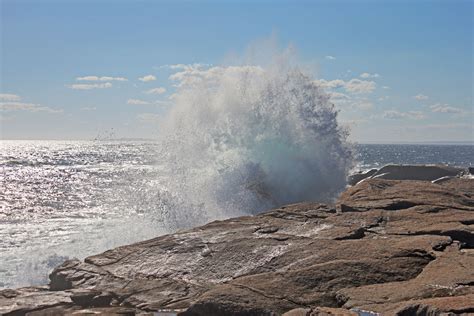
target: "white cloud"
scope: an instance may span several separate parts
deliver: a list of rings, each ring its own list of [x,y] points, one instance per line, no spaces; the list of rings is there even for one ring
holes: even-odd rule
[[[420,94],[413,96],[414,99],[419,100],[427,100],[429,97],[425,95],[421,94]]]
[[[6,100],[0,103],[0,111],[4,112],[17,111],[40,112],[58,113],[62,113],[64,111],[61,109],[54,109],[46,106],[42,106],[39,104],[20,102],[21,98],[20,96],[13,94],[0,94],[0,100]]]
[[[148,75],[138,78],[140,81],[145,82],[155,81],[156,79],[157,78],[153,75]]]
[[[169,68],[172,69],[185,69],[183,70],[195,68],[200,68],[205,67],[200,64],[172,64],[174,65],[169,65]]]
[[[387,96],[382,96],[378,98],[378,101],[384,101],[389,99],[391,97]]]
[[[330,80],[320,79],[314,81],[314,84],[327,90],[331,101],[345,111],[348,110],[370,110],[374,108],[373,102],[365,97],[361,97],[358,95],[372,93],[376,86],[376,82],[363,80],[354,78],[347,81],[340,79]],[[342,88],[345,93],[340,92]],[[338,90],[340,91],[333,91]]]
[[[327,59],[330,60],[336,60],[336,57],[329,55],[328,55],[324,57]]]
[[[320,79],[318,80],[314,80],[314,83],[319,86],[326,89],[336,89],[342,87],[344,87],[346,83],[344,80],[340,79],[332,80],[328,81],[324,79]]]
[[[401,112],[394,110],[388,110],[383,113],[382,117],[386,119],[396,120],[401,119],[410,119],[419,120],[424,118],[424,114],[420,111],[415,111]]]
[[[382,86],[383,89],[390,89],[390,87],[388,86]]]
[[[112,86],[113,85],[109,82],[105,82],[107,83],[103,83],[97,84],[99,83],[93,84],[77,84],[65,85],[68,87],[72,89],[79,90],[83,90],[100,89],[111,88]]]
[[[224,67],[218,66],[209,68],[205,68],[206,66],[202,64],[184,65],[179,65],[175,66],[183,70],[175,73],[169,76],[169,79],[178,82],[175,86],[178,87],[188,86],[192,86],[197,84],[206,79],[209,82],[217,82],[223,76],[231,77],[240,75],[251,72],[256,73],[263,73],[264,69],[259,66],[232,66]]]
[[[191,64],[171,64],[163,65],[156,68],[160,69],[162,68],[177,69],[181,69],[200,68],[212,67],[212,64],[200,63],[195,63]]]
[[[84,111],[94,111],[98,108],[94,107],[82,107],[81,110]]]
[[[150,94],[162,94],[166,92],[166,88],[162,87],[156,87],[158,88],[154,88],[146,91],[145,93]]]
[[[359,93],[371,93],[376,87],[376,83],[373,81],[368,81],[356,79],[351,79],[350,81],[346,82],[345,87],[345,88],[348,92]]]
[[[374,109],[374,103],[370,100],[366,98],[355,97],[347,94],[336,92],[330,92],[329,94],[330,100],[342,110],[346,111],[347,110],[365,110],[363,111]]]
[[[136,116],[137,120],[144,122],[151,123],[157,122],[161,117],[159,114],[153,113],[141,113]]]
[[[20,102],[10,101],[8,102],[0,102],[0,111],[18,111],[39,112],[59,113],[63,112],[63,110],[55,109],[37,104]]]
[[[347,100],[351,98],[347,95],[343,93],[337,92],[332,92],[329,94],[331,99],[332,100],[334,101]]]
[[[146,101],[138,99],[128,99],[127,102],[127,104],[132,105],[146,105],[151,104],[147,101]]]
[[[0,94],[0,100],[7,101],[19,101],[21,99],[20,96],[13,94]]]
[[[431,105],[430,108],[432,111],[433,112],[440,113],[459,114],[465,112],[461,109],[456,107],[449,106],[448,104],[444,104],[436,103],[438,104]]]
[[[376,73],[372,74],[365,72],[361,74],[360,77],[365,79],[370,78],[379,78],[380,76],[380,75]]]
[[[128,79],[123,77],[119,77],[101,76],[85,76],[83,77],[77,77],[76,80],[79,81],[128,81]]]
[[[359,94],[360,93],[371,93],[376,87],[376,83],[373,81],[369,81],[357,79],[352,79],[348,81],[345,81],[341,79],[330,80],[330,81],[324,79],[314,80],[315,84],[323,88],[328,89],[333,89],[344,88],[347,92]]]

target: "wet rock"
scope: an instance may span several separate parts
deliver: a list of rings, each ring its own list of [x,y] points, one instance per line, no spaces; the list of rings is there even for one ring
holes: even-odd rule
[[[257,233],[264,234],[269,234],[277,232],[279,228],[277,227],[261,227],[256,230]]]
[[[283,316],[310,316],[312,311],[312,309],[308,308],[295,308],[297,309],[293,309],[283,314]]]
[[[348,184],[352,186],[357,184],[362,181],[368,179],[404,180],[431,181],[435,183],[441,183],[455,177],[459,177],[466,173],[470,174],[470,169],[466,169],[441,165],[387,165],[379,169],[372,169],[366,172],[360,172],[350,175],[347,180]]]
[[[413,180],[432,181],[447,176],[454,177],[460,174],[465,169],[460,168],[438,165],[386,165],[379,170],[370,177],[375,178],[390,180]]]
[[[429,306],[421,304],[413,304],[415,305],[410,305],[403,308],[396,313],[396,316],[437,316],[441,315],[441,311],[439,309]]]
[[[113,298],[113,296],[107,293],[103,293],[95,291],[79,291],[75,292],[71,295],[71,299],[75,305],[86,307],[105,307],[109,306]]]
[[[57,306],[62,306],[67,307],[73,305],[73,304],[70,298],[71,293],[60,291],[59,292],[51,291],[46,287],[28,287],[15,290],[0,290],[0,315],[24,315],[27,313]]]
[[[92,291],[80,291],[71,295],[71,300],[72,300],[74,304],[85,307],[90,306],[92,299],[96,296],[100,294],[100,292]]]
[[[92,311],[119,313],[121,308],[126,312],[151,312],[166,309],[181,315],[304,315],[354,315],[360,310],[391,315],[407,313],[468,313],[474,309],[474,180],[454,178],[437,184],[426,181],[408,181],[368,179],[350,188],[341,195],[335,206],[309,202],[289,205],[256,215],[212,222],[206,225],[130,245],[119,247],[82,260],[70,260],[56,268],[50,276],[50,288],[29,288],[0,291],[0,313],[8,314],[45,313],[85,313]]]
[[[348,184],[352,186],[353,185],[355,185],[359,182],[374,175],[378,170],[376,169],[372,169],[366,172],[360,172],[350,175],[347,180]]]

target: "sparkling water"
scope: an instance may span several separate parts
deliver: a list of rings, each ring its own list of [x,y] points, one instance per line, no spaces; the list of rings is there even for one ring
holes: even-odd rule
[[[68,258],[81,258],[116,246],[154,237],[158,235],[227,216],[216,212],[214,217],[187,219],[174,212],[173,204],[163,184],[166,179],[156,142],[148,141],[2,141],[0,155],[0,287],[7,287],[46,283],[48,271]],[[473,166],[474,146],[470,145],[355,145],[360,168],[378,167],[388,163],[423,164],[439,163],[457,166]]]

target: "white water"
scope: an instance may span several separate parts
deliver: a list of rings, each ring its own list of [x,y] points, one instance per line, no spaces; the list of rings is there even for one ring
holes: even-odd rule
[[[327,94],[318,87],[310,76],[280,60],[266,67],[254,66],[203,67],[199,66],[186,68],[174,76],[180,87],[174,96],[172,108],[160,124],[160,142],[163,156],[161,160],[169,176],[167,188],[179,202],[175,203],[176,220],[192,224],[212,219],[259,212],[270,207],[305,200],[328,201],[344,188],[347,174],[353,163],[351,147],[346,142],[347,133],[338,124],[336,111]]]

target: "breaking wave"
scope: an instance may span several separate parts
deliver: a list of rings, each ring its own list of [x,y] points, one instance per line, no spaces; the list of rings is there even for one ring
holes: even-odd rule
[[[337,123],[337,112],[328,95],[317,84],[312,77],[299,68],[277,59],[268,66],[224,66],[208,67],[200,65],[182,66],[180,71],[170,77],[177,81],[178,91],[172,97],[172,106],[164,119],[160,122],[159,135],[163,166],[168,175],[167,188],[174,210],[169,216],[180,223],[187,222],[190,226],[207,220],[257,212],[276,206],[304,200],[329,201],[345,187],[347,174],[353,165],[352,147],[347,141],[348,132]]]

